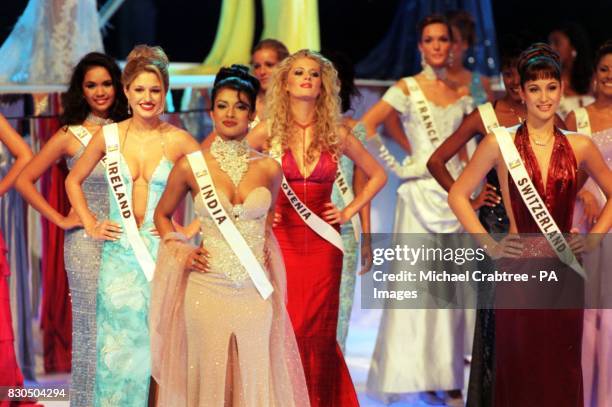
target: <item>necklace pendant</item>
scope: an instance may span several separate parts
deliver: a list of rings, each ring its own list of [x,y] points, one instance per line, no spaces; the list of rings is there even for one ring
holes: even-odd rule
[[[539,146],[545,146],[549,143],[547,142],[545,142],[534,139],[534,143]]]

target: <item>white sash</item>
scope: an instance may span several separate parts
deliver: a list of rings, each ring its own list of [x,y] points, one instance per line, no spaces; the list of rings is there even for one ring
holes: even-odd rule
[[[68,128],[79,142],[86,148],[90,142],[92,138],[91,133],[83,126],[69,126]],[[106,168],[106,155],[99,162]]]
[[[500,126],[496,114],[492,105],[489,101],[488,103],[482,104],[477,107],[482,121],[487,134],[492,132],[492,129]]]
[[[574,109],[575,116],[577,129],[577,133],[583,134],[588,136],[592,136],[592,132],[589,118],[587,110],[583,106],[578,108]]]
[[[289,184],[284,175],[281,184],[281,189],[294,209],[302,219],[313,231],[343,252],[344,252],[343,242],[340,233],[329,224],[308,208],[297,196]],[[279,151],[273,150],[271,152],[271,157],[275,159],[282,166],[281,153],[279,148]]]
[[[265,272],[253,252],[236,226],[221,204],[207,166],[205,159],[200,151],[196,151],[187,155],[187,158],[200,190],[198,195],[203,205],[212,218],[228,244],[243,265],[250,277],[253,283],[263,299],[267,299],[273,291],[273,287],[267,278]]]
[[[354,200],[354,195],[352,187],[347,181],[339,162],[338,164],[335,181],[335,185],[340,193],[345,208],[349,204]],[[359,216],[357,213],[351,219],[352,226],[356,241],[359,242],[359,239],[361,231],[361,226]]]
[[[410,93],[409,97],[416,108],[418,118],[421,122],[422,126],[434,148],[434,151],[441,143],[441,136],[435,121],[428,101],[427,100],[418,83],[414,77],[405,78],[405,80]],[[459,160],[454,161],[449,161],[449,165],[454,167],[454,171],[457,175],[461,172],[463,167],[459,164]]]
[[[107,161],[106,172],[108,181],[114,198],[121,213],[123,226],[130,244],[145,276],[148,281],[152,281],[155,268],[155,263],[144,242],[139,232],[131,205],[131,197],[129,197],[120,169],[120,158],[118,127],[119,126],[115,123],[102,127],[106,145],[106,155]]]
[[[92,138],[91,134],[84,126],[80,125],[76,125],[72,126],[69,126],[68,128],[81,144],[85,147],[87,147]]]
[[[437,148],[440,144],[440,134],[438,130],[428,102],[417,81],[412,76],[405,79],[410,93],[409,96],[412,102],[416,107],[418,113],[418,117],[422,124],[434,148]]]
[[[586,274],[582,267],[578,262],[554,219],[549,212],[544,202],[538,193],[530,178],[518,151],[508,130],[503,127],[492,128],[492,131],[495,135],[504,160],[512,178],[525,204],[539,228],[561,261],[577,272],[581,277],[586,278]]]

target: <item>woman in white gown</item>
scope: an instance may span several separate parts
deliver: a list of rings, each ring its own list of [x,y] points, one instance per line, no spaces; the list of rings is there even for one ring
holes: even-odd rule
[[[612,405],[612,312],[608,288],[612,282],[609,278],[609,273],[601,273],[602,278],[595,283],[602,289],[601,296],[602,304],[590,304],[603,309],[586,309],[584,315],[582,364],[584,384],[584,406],[589,407],[607,406]],[[568,129],[591,136],[610,168],[612,167],[612,41],[609,40],[598,49],[595,64],[596,99],[594,103],[584,108],[577,109],[569,114],[566,121]],[[574,217],[574,225],[584,232],[588,232],[597,220],[602,208],[606,201],[605,196],[591,179],[578,194],[578,200]],[[593,259],[600,264],[594,266],[602,270],[612,262],[612,257],[609,251],[601,250],[599,258]]]
[[[103,52],[103,48],[95,0],[30,0],[26,8],[9,36],[0,48],[0,83],[14,82],[32,84],[60,84],[69,82],[72,69],[85,54],[94,51]]]
[[[461,231],[461,226],[447,203],[447,193],[427,171],[426,162],[439,143],[453,133],[472,106],[472,99],[452,88],[444,80],[444,71],[451,44],[451,32],[447,22],[442,16],[429,16],[419,26],[419,45],[423,58],[423,71],[412,78],[404,78],[386,92],[382,100],[372,107],[362,118],[369,135],[375,133],[376,127],[395,110],[400,114],[413,154],[405,159],[402,165],[393,162],[390,167],[404,182],[399,188],[393,233],[452,233]],[[459,389],[463,388],[464,312],[459,310],[423,309],[384,309],[367,384],[368,393],[388,401],[394,394],[424,392],[421,396],[428,402],[444,403],[435,393],[436,390],[447,390],[452,400],[461,401],[461,394]],[[408,88],[414,89],[413,78],[422,91],[431,112],[438,139],[432,142]],[[459,158],[453,156],[448,165],[451,173],[458,176],[462,168]]]

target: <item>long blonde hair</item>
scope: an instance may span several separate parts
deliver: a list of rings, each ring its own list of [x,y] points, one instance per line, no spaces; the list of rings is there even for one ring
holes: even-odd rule
[[[337,160],[341,154],[341,141],[338,135],[338,128],[341,124],[341,101],[339,96],[340,84],[337,72],[330,61],[317,52],[304,49],[297,52],[286,58],[278,64],[272,77],[270,87],[266,92],[265,115],[269,124],[268,145],[273,149],[287,150],[288,142],[294,129],[290,106],[290,99],[287,89],[288,74],[295,61],[302,58],[308,58],[318,63],[321,70],[321,90],[315,104],[314,127],[314,138],[306,153],[306,163],[312,163],[316,156],[315,152],[329,152]]]

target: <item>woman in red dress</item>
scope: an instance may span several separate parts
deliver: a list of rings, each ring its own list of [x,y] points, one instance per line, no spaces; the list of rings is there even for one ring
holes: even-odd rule
[[[519,91],[527,109],[527,119],[514,134],[514,143],[529,177],[561,232],[568,233],[572,227],[572,216],[577,190],[577,169],[585,169],[609,198],[612,194],[612,175],[599,151],[590,138],[574,134],[565,135],[554,125],[555,113],[563,92],[558,56],[546,44],[535,44],[521,54],[518,64],[521,86]],[[582,309],[545,309],[541,306],[537,309],[500,309],[496,310],[495,355],[495,406],[558,406],[577,407],[583,405],[581,359]],[[548,269],[539,267],[543,264],[553,265],[567,283],[564,287],[572,292],[574,300],[580,300],[582,293],[582,281],[574,271],[561,265],[552,249],[543,236],[526,244],[510,234],[498,242],[488,235],[478,219],[469,202],[470,195],[491,168],[496,167],[510,223],[510,233],[526,233],[539,234],[540,230],[509,174],[495,135],[488,135],[480,144],[474,156],[449,193],[449,204],[467,231],[475,236],[493,258],[504,257],[497,268],[510,264],[513,270],[523,272]],[[612,204],[608,201],[599,219],[586,239],[574,237],[568,239],[569,247],[576,253],[595,248],[612,225]],[[515,299],[540,299],[548,294],[543,284],[535,287],[526,283],[512,287],[497,287],[497,302],[501,300],[511,292]],[[513,159],[511,168],[517,168]],[[580,307],[576,301],[570,305]],[[517,308],[521,308],[521,304],[515,302]]]
[[[341,123],[338,77],[332,63],[316,52],[301,50],[278,64],[266,96],[266,120],[258,125],[248,136],[250,144],[257,149],[267,150],[281,161],[285,179],[277,204],[277,223],[274,230],[282,251],[287,271],[287,307],[295,332],[304,368],[311,404],[325,407],[358,405],[355,390],[336,338],[343,253],[334,243],[340,238],[339,225],[347,221],[369,202],[384,185],[386,178],[383,168],[372,158],[362,145]],[[331,202],[331,194],[336,175],[338,158],[344,153],[368,175],[369,181],[351,203],[340,212]],[[291,194],[295,195],[309,211],[295,205],[295,197],[288,199]],[[315,217],[323,221],[313,228],[309,224]],[[291,191],[286,195],[287,186]]]
[[[10,270],[8,261],[6,257],[7,250],[4,240],[0,233],[0,387],[22,387],[24,378],[18,364],[14,349],[14,338],[10,305],[9,284]],[[12,186],[21,171],[32,158],[32,153],[29,147],[3,116],[0,114],[0,140],[8,149],[15,160],[13,165],[4,178],[0,182],[0,196],[4,195]],[[0,407],[10,406],[11,402],[3,399],[0,392]]]

